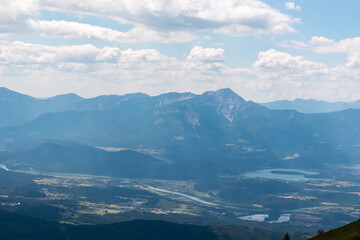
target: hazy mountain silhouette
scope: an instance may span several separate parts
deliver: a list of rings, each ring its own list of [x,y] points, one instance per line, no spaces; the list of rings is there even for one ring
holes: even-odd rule
[[[260,104],[270,109],[279,110],[295,110],[299,112],[306,113],[322,113],[340,111],[349,109],[353,108],[354,109],[360,109],[360,100],[355,101],[351,102],[332,102],[320,101],[312,99],[300,99],[298,98],[292,101],[286,100],[275,101],[266,103],[262,103]]]
[[[44,113],[35,119],[24,124],[0,129],[0,143],[4,145],[13,145],[41,139],[59,139],[76,141],[94,146],[115,147],[134,149],[146,149],[159,152],[166,161],[175,163],[176,168],[168,169],[167,173],[174,177],[210,177],[226,171],[237,171],[244,168],[255,168],[261,166],[321,167],[325,164],[334,163],[352,163],[358,160],[360,137],[360,110],[352,109],[338,112],[317,114],[304,114],[290,110],[272,110],[250,101],[246,101],[228,88],[197,95],[186,93],[170,93],[154,97],[141,94],[118,96],[104,96],[100,97],[108,100],[107,104],[103,101],[105,108],[100,109],[93,104],[94,109],[87,111],[68,111]],[[84,100],[72,94],[58,97],[75,102]],[[162,163],[154,165],[158,170],[167,165]],[[100,103],[95,99],[85,100]],[[203,171],[204,164],[208,167]],[[118,99],[116,103],[111,98]]]

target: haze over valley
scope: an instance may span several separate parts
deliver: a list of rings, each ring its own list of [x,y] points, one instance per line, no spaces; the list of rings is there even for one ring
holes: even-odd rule
[[[111,223],[134,219],[164,220],[191,224],[222,225],[240,225],[265,228],[274,231],[298,232],[299,239],[319,229],[330,229],[340,226],[345,222],[356,220],[360,212],[358,201],[360,189],[358,172],[360,109],[346,109],[338,112],[306,114],[291,110],[272,110],[253,102],[245,100],[230,89],[211,91],[199,95],[191,93],[168,93],[152,97],[145,94],[110,95],[87,99],[79,97],[74,94],[61,95],[46,99],[37,99],[1,87],[0,109],[7,114],[1,115],[0,141],[1,145],[0,160],[3,186],[0,196],[1,204],[6,210],[68,223],[81,224]]]
[[[161,240],[252,240],[359,239],[360,197],[360,72],[359,1],[245,0],[115,0],[0,0],[0,240],[82,240],[152,239]]]

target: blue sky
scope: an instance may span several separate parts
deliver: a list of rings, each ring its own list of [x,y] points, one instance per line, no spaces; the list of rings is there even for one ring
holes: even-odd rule
[[[229,87],[246,99],[261,102],[281,99],[308,98],[332,101],[351,101],[360,99],[360,45],[359,28],[360,16],[357,12],[360,7],[360,2],[353,0],[344,1],[306,0],[285,1],[279,0],[201,0],[197,1],[183,0],[121,1],[99,0],[0,0],[0,85],[11,89],[38,97],[45,97],[72,92],[84,97],[91,97],[104,94],[123,94],[131,92],[143,92],[152,95],[173,91],[201,93],[205,91]]]

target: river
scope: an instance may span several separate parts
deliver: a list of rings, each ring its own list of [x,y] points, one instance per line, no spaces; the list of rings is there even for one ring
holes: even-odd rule
[[[146,186],[146,187],[155,191],[166,193],[167,193],[175,195],[184,197],[197,202],[207,205],[214,206],[218,206],[218,204],[213,203],[205,201],[196,197],[182,193],[172,191],[158,188],[153,187],[149,186]]]

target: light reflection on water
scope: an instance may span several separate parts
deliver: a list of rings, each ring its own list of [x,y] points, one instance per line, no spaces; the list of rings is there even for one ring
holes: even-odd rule
[[[9,169],[5,166],[7,165],[1,164],[0,163],[0,168],[5,169],[3,170],[9,171]]]
[[[268,219],[269,215],[267,214],[253,214],[255,215],[250,215],[238,217],[240,220],[253,221],[260,222],[264,222],[267,217]],[[289,222],[290,220],[291,214],[281,214],[279,218],[275,221],[269,221],[269,223],[280,223]]]
[[[243,176],[253,178],[258,178],[273,179],[289,181],[304,181],[313,179],[307,176],[310,175],[315,175],[319,174],[318,172],[314,172],[295,169],[266,169],[262,170],[259,170],[251,172],[247,172],[243,174]]]
[[[273,221],[268,222],[270,223],[278,223],[289,222],[290,220],[291,214],[281,214],[281,216],[277,219],[279,220]]]
[[[258,222],[262,222],[267,218],[270,216],[267,214],[253,214],[255,215],[250,215],[238,217],[241,220],[254,221]]]

